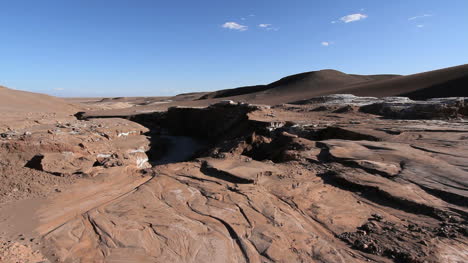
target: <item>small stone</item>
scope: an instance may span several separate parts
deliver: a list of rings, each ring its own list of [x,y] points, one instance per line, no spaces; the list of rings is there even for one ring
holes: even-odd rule
[[[373,219],[380,222],[381,221],[385,218],[381,215],[377,213],[374,214],[372,214]]]
[[[367,235],[367,232],[363,230],[358,230],[357,233],[363,235]]]

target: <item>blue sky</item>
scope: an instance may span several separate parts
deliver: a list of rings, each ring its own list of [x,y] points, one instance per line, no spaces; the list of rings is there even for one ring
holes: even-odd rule
[[[468,63],[468,0],[390,0],[348,0],[230,1],[202,0],[198,1],[116,0],[78,0],[72,1],[54,0],[0,0],[0,84],[13,88],[64,96],[103,96],[170,95],[185,92],[204,91],[267,83],[288,75],[308,71],[331,68],[349,73],[364,74],[392,73],[408,74]]]

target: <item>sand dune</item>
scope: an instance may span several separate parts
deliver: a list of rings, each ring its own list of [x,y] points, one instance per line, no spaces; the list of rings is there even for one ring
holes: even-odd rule
[[[0,86],[0,111],[5,112],[53,112],[72,111],[77,110],[75,106],[59,98],[54,97],[43,94],[29,92],[16,90]]]
[[[384,80],[396,77],[399,75],[354,75],[346,74],[342,72],[334,70],[320,70],[292,75],[281,79],[267,85],[262,85],[242,87],[233,89],[222,90],[213,92],[201,97],[201,99],[218,98],[245,95],[249,95],[253,93],[262,93],[266,95],[290,95],[299,93],[306,94],[317,92],[332,92],[338,88],[357,83],[366,83],[371,81]]]
[[[74,118],[72,114],[84,109],[78,105],[71,104],[62,99],[42,94],[15,90],[0,86],[0,110],[1,114],[0,125],[0,132],[22,128],[30,127],[39,123],[50,123],[60,121],[66,121]]]
[[[386,96],[406,96],[415,99],[424,99],[438,97],[457,97],[468,96],[468,64],[453,67],[400,77],[359,85],[355,85],[342,91],[356,95],[375,96],[379,97]]]
[[[408,96],[414,99],[422,99],[434,97],[468,96],[468,90],[463,88],[468,84],[468,64],[459,66],[411,75],[406,76],[392,75],[354,75],[332,70],[325,70],[303,73],[286,77],[267,85],[250,86],[212,92],[201,97],[201,99],[226,98],[258,103],[273,104],[284,103],[311,97],[325,95],[340,93],[348,93],[361,96],[374,96],[378,97],[389,96]]]

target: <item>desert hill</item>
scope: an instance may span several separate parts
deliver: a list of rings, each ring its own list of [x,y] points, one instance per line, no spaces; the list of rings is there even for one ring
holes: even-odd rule
[[[56,97],[30,92],[15,90],[0,86],[0,110],[2,118],[0,120],[0,133],[5,131],[23,128],[30,127],[39,123],[50,123],[62,121],[66,121],[73,118],[73,114],[83,109],[80,105],[71,104],[62,99]]]
[[[57,112],[72,111],[76,110],[76,107],[69,103],[59,98],[42,94],[11,89],[1,86],[0,87],[0,111],[5,112]]]
[[[262,85],[243,87],[212,92],[201,97],[201,99],[228,98],[258,103],[273,104],[284,103],[311,97],[318,96],[341,93],[348,93],[361,96],[373,96],[377,97],[392,96],[407,96],[414,99],[421,99],[437,97],[468,96],[468,90],[463,88],[468,84],[468,64],[459,66],[410,75],[405,76],[395,75],[360,75],[348,74],[334,70],[324,70],[308,72],[289,76],[267,85]]]
[[[288,95],[300,93],[305,94],[320,92],[328,92],[333,93],[337,88],[346,86],[352,84],[367,82],[371,81],[384,80],[396,77],[397,75],[353,75],[334,70],[326,69],[328,70],[312,71],[288,76],[267,85],[260,85],[243,87],[231,89],[222,90],[209,93],[201,97],[201,99],[218,98],[252,94],[263,92],[264,94],[281,95]]]
[[[458,66],[436,70],[412,75],[402,76],[384,80],[362,84],[354,85],[343,90],[343,92],[364,96],[375,96],[379,97],[386,96],[405,96],[414,99],[425,99],[439,97],[464,97],[468,96],[468,64]]]

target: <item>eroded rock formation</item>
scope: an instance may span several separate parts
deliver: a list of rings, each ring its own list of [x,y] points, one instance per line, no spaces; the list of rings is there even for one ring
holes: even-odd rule
[[[459,117],[466,116],[464,99],[448,99],[421,103],[398,99],[379,100],[346,96],[334,96],[331,103],[324,97],[304,103],[267,107],[225,102],[205,108],[172,108],[167,112],[125,117],[150,127],[153,141],[162,135],[190,136],[205,140],[206,144],[188,161],[148,167],[145,161],[147,150],[159,151],[142,133],[149,132],[144,126],[122,119],[94,119],[77,121],[50,131],[2,139],[2,150],[13,153],[22,147],[32,147],[27,157],[21,157],[24,169],[61,175],[67,178],[86,174],[87,180],[54,195],[54,200],[38,209],[39,221],[36,230],[45,246],[42,251],[47,258],[61,262],[414,262],[464,262],[468,260],[467,216],[468,202],[468,123]],[[381,103],[398,103],[399,114],[390,116],[380,110]],[[423,113],[414,118],[407,112],[421,112],[410,108],[425,104]],[[370,114],[362,108],[373,106],[382,117]],[[33,136],[38,145],[28,141],[27,136]],[[74,132],[73,128],[85,127]]]

